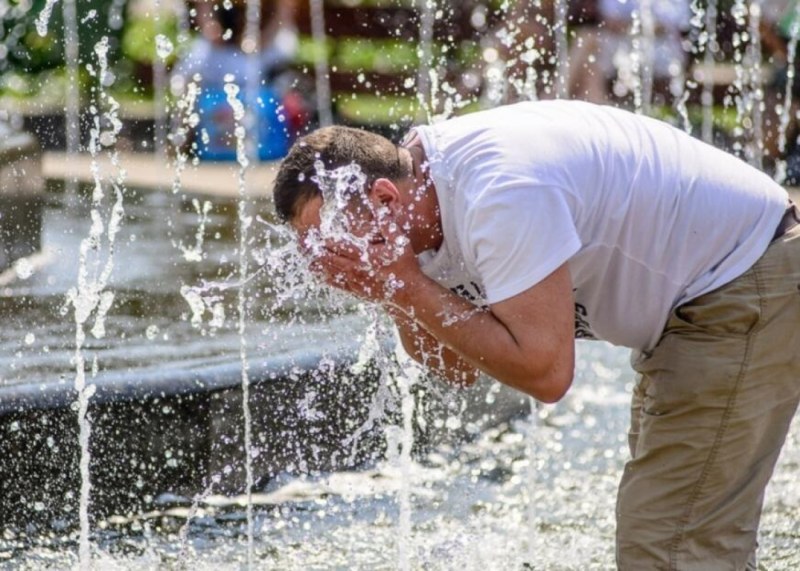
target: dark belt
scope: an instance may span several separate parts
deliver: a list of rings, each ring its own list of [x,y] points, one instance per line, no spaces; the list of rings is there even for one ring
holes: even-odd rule
[[[800,214],[799,214],[796,206],[790,201],[788,206],[778,225],[772,238],[773,242],[784,235],[800,223]]]

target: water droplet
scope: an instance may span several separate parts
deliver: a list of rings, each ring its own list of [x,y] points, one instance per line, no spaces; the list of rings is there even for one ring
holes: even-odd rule
[[[42,37],[47,37],[49,20],[57,0],[47,0],[45,5],[40,12],[35,24],[36,25],[37,33]]]
[[[34,272],[34,267],[27,258],[21,258],[15,262],[13,266],[16,273],[19,279],[27,279],[32,276]]]
[[[100,144],[105,147],[109,147],[114,145],[116,141],[116,134],[112,131],[105,131],[100,134],[99,139]]]
[[[95,19],[97,15],[97,10],[93,9],[87,13],[85,17],[81,20],[81,24],[83,24],[87,23],[87,22]]]
[[[166,60],[172,53],[174,49],[174,46],[169,38],[162,34],[158,34],[156,37],[156,50],[157,54],[162,60]]]

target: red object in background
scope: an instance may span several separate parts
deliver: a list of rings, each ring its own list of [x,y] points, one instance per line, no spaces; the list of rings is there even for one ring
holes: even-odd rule
[[[296,138],[299,133],[308,125],[311,117],[311,113],[310,109],[302,95],[297,90],[290,90],[282,97],[282,104],[287,126],[292,138]]]

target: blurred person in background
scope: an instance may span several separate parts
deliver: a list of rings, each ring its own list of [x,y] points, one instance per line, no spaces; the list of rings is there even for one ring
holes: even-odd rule
[[[499,28],[494,30],[490,37],[493,48],[499,59],[493,60],[493,55],[487,58],[484,51],[484,57],[489,65],[486,75],[489,83],[489,104],[510,103],[522,100],[553,97],[555,81],[554,75],[557,69],[555,29],[556,21],[554,0],[516,0],[510,4]],[[492,87],[496,91],[492,95]]]
[[[298,45],[298,36],[295,22],[296,0],[261,0],[261,28],[258,46],[247,34],[247,4],[245,0],[233,0],[218,3],[211,0],[198,0],[195,4],[195,20],[199,34],[173,71],[173,90],[182,92],[187,82],[199,77],[201,96],[199,102],[201,143],[197,150],[200,157],[212,160],[236,160],[234,134],[235,120],[224,89],[226,81],[233,81],[241,89],[239,99],[247,100],[248,78],[254,67],[252,55],[256,54],[257,72],[260,76],[257,104],[247,106],[259,108],[258,135],[259,158],[263,160],[278,158],[285,153],[293,137],[304,124],[307,108],[301,95],[291,88],[291,81],[285,74],[295,55]]]
[[[633,70],[634,40],[634,16],[638,14],[640,30],[643,22],[642,14],[643,0],[598,0],[596,8],[598,20],[597,26],[582,26],[578,30],[570,51],[570,73],[569,92],[571,97],[602,104],[609,100],[609,85],[616,79],[613,95],[622,96],[631,90]],[[650,50],[644,45],[641,51],[642,65],[652,64],[653,76],[657,81],[681,76],[688,60],[684,49],[682,34],[689,26],[691,12],[688,0],[652,0],[649,4],[654,28],[653,44]]]
[[[243,0],[233,0],[226,3],[209,0],[200,0],[195,4],[197,29],[201,32],[194,40],[188,52],[175,69],[175,73],[187,79],[198,73],[202,76],[201,84],[222,88],[226,74],[234,74],[237,82],[243,85],[249,67],[248,56],[256,50],[256,45],[247,45],[252,39],[245,38],[247,3]],[[259,68],[263,78],[269,80],[275,73],[292,60],[297,49],[298,41],[295,23],[295,0],[261,0],[261,25],[260,48],[258,56]]]

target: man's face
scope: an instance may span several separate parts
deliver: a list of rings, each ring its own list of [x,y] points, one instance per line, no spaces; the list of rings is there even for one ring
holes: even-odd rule
[[[375,243],[383,241],[371,204],[353,204],[335,213],[344,228],[345,236],[327,236],[321,235],[323,200],[320,195],[307,200],[301,207],[299,212],[290,222],[296,232],[303,251],[311,254],[314,250],[314,242],[318,243],[320,239],[346,242]]]

